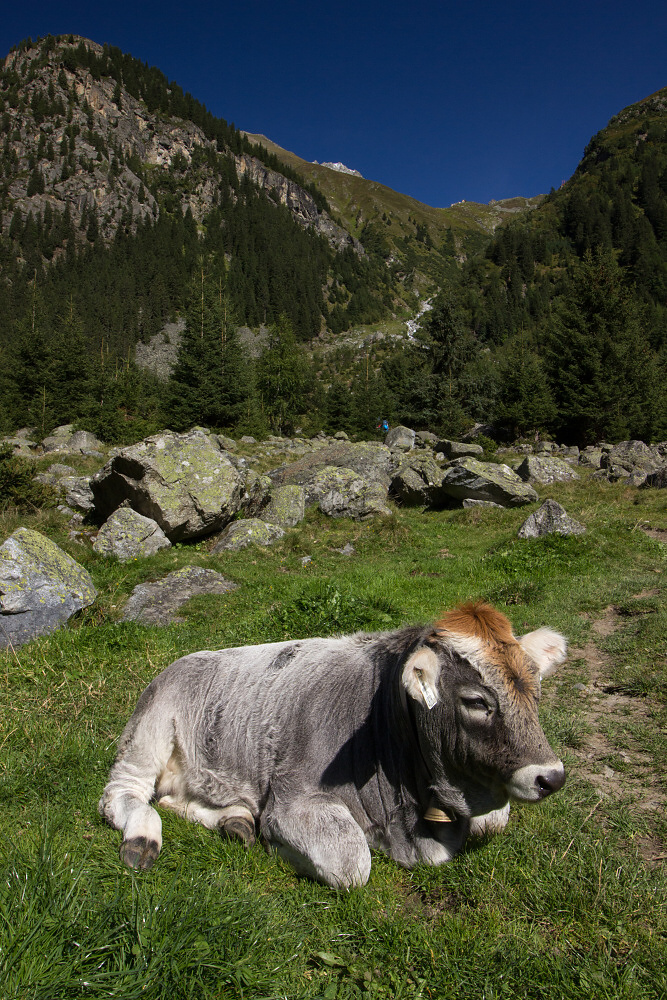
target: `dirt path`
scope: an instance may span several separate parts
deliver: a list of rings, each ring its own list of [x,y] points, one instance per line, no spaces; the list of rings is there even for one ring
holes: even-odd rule
[[[582,717],[587,731],[581,746],[570,751],[577,759],[580,771],[594,786],[602,799],[629,799],[629,811],[650,824],[651,816],[667,811],[667,790],[656,773],[654,759],[642,746],[640,734],[649,724],[654,711],[649,699],[625,694],[611,683],[611,658],[598,648],[597,641],[612,634],[621,625],[618,611],[612,606],[607,606],[602,617],[591,623],[591,639],[582,647],[570,647],[568,659],[585,661],[588,680],[579,692],[582,699]],[[632,836],[642,856],[648,863],[657,863],[667,858],[667,846],[656,836],[643,831]],[[608,763],[611,757],[619,762],[615,768]],[[624,739],[616,741],[613,736],[620,731]],[[653,595],[646,592],[635,596],[641,598]]]

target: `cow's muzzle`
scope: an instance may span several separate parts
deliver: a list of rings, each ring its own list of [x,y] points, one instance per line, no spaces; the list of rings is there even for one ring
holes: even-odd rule
[[[515,771],[507,784],[507,791],[510,797],[519,801],[532,802],[538,801],[559,790],[565,784],[565,771],[562,761],[557,761],[552,764],[546,765],[527,765]]]

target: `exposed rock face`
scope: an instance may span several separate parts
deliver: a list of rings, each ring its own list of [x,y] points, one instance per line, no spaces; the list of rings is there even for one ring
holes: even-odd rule
[[[136,586],[128,599],[121,621],[136,621],[143,624],[160,626],[181,622],[184,620],[175,616],[175,612],[192,597],[207,594],[225,594],[237,589],[237,584],[231,582],[215,571],[195,566],[188,566],[170,573],[160,580]]]
[[[176,364],[182,336],[185,329],[185,320],[181,319],[177,322],[167,324],[145,344],[139,340],[135,347],[135,362],[138,367],[151,372],[162,381],[168,380]]]
[[[93,603],[97,593],[87,571],[49,539],[37,532],[20,527],[0,547],[0,647],[21,645],[37,637],[52,633],[76,612]]]
[[[525,482],[547,484],[554,482],[575,480],[581,478],[569,464],[562,459],[550,456],[527,456],[518,468],[517,473]]]
[[[49,92],[55,109],[48,114],[43,133],[51,137],[53,155],[40,154],[38,164],[43,183],[42,192],[29,194],[29,178],[35,162],[36,143],[32,121],[27,122],[22,108],[6,102],[4,112],[10,122],[5,131],[12,136],[12,150],[18,158],[8,179],[9,198],[2,216],[2,230],[8,227],[16,209],[24,216],[68,208],[75,226],[83,229],[87,213],[94,208],[102,237],[110,240],[122,220],[134,230],[139,222],[159,217],[160,205],[144,181],[143,168],[148,167],[154,181],[167,171],[189,172],[189,184],[178,195],[182,213],[189,211],[199,223],[215,206],[220,188],[220,176],[206,162],[224,152],[234,163],[238,176],[246,174],[289,209],[297,221],[323,235],[337,251],[350,247],[360,256],[364,254],[363,246],[324,212],[320,213],[311,195],[295,183],[247,154],[236,156],[229,150],[219,150],[216,141],[209,139],[201,128],[192,122],[151,110],[122,87],[118,98],[115,78],[94,74],[80,65],[73,69],[65,51],[82,43],[99,58],[104,47],[75,35],[69,42],[62,36],[47,53],[41,45],[8,54],[4,66],[23,75],[22,93],[28,106]],[[197,158],[198,149],[206,150],[208,157]]]
[[[238,551],[252,544],[267,546],[285,535],[285,530],[278,525],[269,523],[259,518],[247,518],[235,521],[228,526],[220,537],[211,551],[215,555],[225,551]]]
[[[171,544],[158,524],[153,520],[137,513],[128,507],[121,507],[115,511],[100,529],[93,545],[94,550],[104,556],[114,556],[121,562],[152,555]]]
[[[585,532],[585,526],[569,517],[563,507],[554,500],[546,499],[540,508],[529,516],[519,530],[518,537],[524,539],[541,537],[548,534],[555,533],[563,535],[577,535]]]
[[[241,476],[228,457],[211,437],[199,429],[186,434],[165,433],[147,438],[138,444],[121,450],[91,481],[97,516],[105,519],[127,499],[133,509],[158,523],[170,541],[197,538],[220,530],[240,508],[243,495],[243,484]]]
[[[527,484],[507,466],[481,462],[473,458],[463,458],[445,470],[441,489],[448,495],[457,499],[475,499],[495,502],[504,507],[520,506],[537,500],[538,496],[534,489]]]
[[[365,255],[362,245],[345,230],[335,224],[325,211],[320,213],[312,196],[297,184],[276,171],[272,170],[259,160],[246,154],[235,157],[237,173],[240,177],[246,174],[256,184],[274,195],[280,203],[289,209],[297,221],[306,227],[313,228],[327,239],[331,246],[339,252],[350,247],[360,256]]]

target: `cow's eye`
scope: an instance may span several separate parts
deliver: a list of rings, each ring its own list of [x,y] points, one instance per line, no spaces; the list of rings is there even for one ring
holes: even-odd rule
[[[490,710],[490,708],[484,699],[480,697],[474,698],[465,698],[464,702],[469,709],[473,710],[486,712]]]
[[[464,695],[461,699],[462,704],[466,712],[480,719],[485,719],[491,716],[493,712],[493,707],[485,698],[480,695]]]

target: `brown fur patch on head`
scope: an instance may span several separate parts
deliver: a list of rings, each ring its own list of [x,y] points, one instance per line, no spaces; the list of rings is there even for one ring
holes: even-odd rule
[[[469,602],[458,607],[449,612],[434,624],[438,631],[449,632],[464,636],[476,637],[488,644],[495,646],[516,641],[513,635],[510,622],[503,614],[484,602]]]
[[[465,639],[470,640],[473,650],[476,645],[486,666],[495,668],[509,685],[511,696],[534,698],[539,691],[539,685],[534,668],[513,634],[510,622],[503,614],[484,602],[470,602],[453,609],[434,624],[437,632],[464,640],[463,648],[458,651],[465,655]]]

